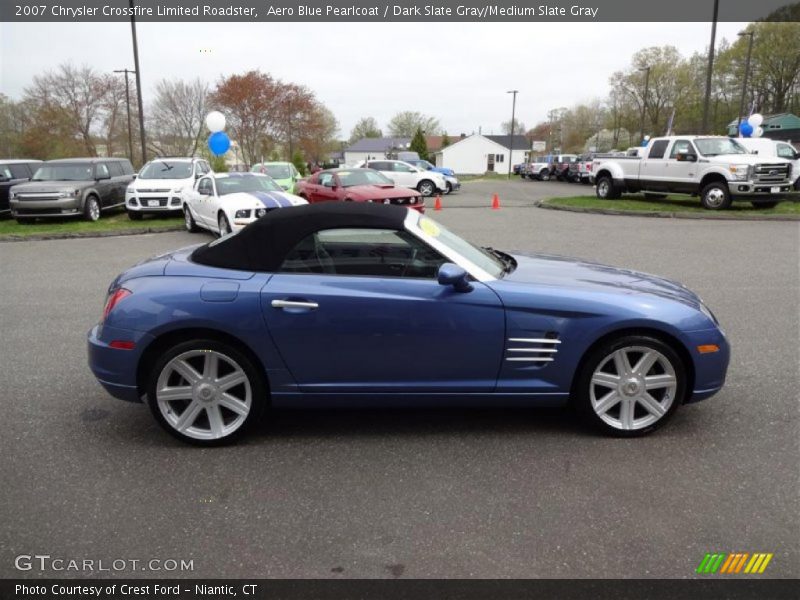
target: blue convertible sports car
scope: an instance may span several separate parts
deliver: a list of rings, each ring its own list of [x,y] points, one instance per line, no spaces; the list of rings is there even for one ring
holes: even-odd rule
[[[729,345],[715,318],[698,297],[679,283],[628,270],[548,255],[521,256],[474,246],[418,212],[398,206],[354,203],[326,203],[273,211],[237,233],[197,246],[152,258],[122,273],[111,284],[102,320],[89,332],[89,365],[108,393],[125,400],[146,401],[161,426],[181,440],[206,445],[230,441],[256,422],[266,406],[406,406],[421,405],[560,406],[571,402],[586,419],[606,432],[628,436],[652,432],[682,404],[707,398],[723,387],[729,358]]]

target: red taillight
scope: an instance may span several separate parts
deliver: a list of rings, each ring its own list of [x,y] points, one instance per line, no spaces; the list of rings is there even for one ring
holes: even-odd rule
[[[128,296],[133,292],[124,288],[119,288],[111,294],[110,294],[108,298],[103,312],[101,321],[105,321],[108,315],[121,300]]]

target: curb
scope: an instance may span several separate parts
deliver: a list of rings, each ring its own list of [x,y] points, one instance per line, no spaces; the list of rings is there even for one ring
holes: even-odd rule
[[[573,207],[550,204],[551,199],[534,201],[534,206],[539,208],[579,213],[600,214],[614,216],[624,216],[704,220],[763,221],[786,221],[795,222],[800,221],[800,215],[746,215],[731,215],[727,214],[655,211],[635,211],[615,209]]]
[[[185,227],[181,226],[176,226],[153,228],[123,229],[111,231],[50,233],[44,234],[35,234],[27,236],[16,235],[14,234],[0,235],[0,243],[7,242],[42,241],[64,239],[99,238],[136,235],[158,233],[162,233],[183,231]]]

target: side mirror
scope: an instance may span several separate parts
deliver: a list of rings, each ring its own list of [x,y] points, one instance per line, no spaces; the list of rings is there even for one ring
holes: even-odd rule
[[[465,293],[471,291],[473,287],[469,280],[469,275],[463,268],[453,263],[444,263],[439,268],[437,277],[439,285],[448,286],[452,286],[456,292]]]
[[[110,179],[110,175],[108,174],[103,175],[99,174],[96,178],[97,181],[105,180],[109,180]]]
[[[676,156],[676,160],[680,162],[697,162],[697,155],[692,153],[678,153]]]
[[[139,176],[137,175],[139,174],[135,173],[133,174],[132,175],[132,179],[135,179]]]
[[[798,152],[795,152],[794,157],[795,160],[800,160],[800,151],[796,151]]]
[[[198,189],[198,193],[203,196],[211,196],[211,190],[206,188],[202,188],[204,189]]]

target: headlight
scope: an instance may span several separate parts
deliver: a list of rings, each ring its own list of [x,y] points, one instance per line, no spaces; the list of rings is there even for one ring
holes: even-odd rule
[[[267,209],[265,208],[260,208],[255,210],[255,217],[260,218],[267,214]]]
[[[176,194],[181,194],[183,189],[183,187],[175,187],[171,192],[171,193]]]
[[[133,185],[129,185],[126,189],[126,193],[131,194],[135,193],[135,189]]]
[[[738,180],[742,181],[748,179],[749,171],[749,165],[743,164],[734,164],[729,166],[729,170],[732,175],[734,180]]]
[[[251,210],[249,209],[240,209],[242,210],[237,210],[235,214],[235,219],[245,219],[250,218]]]

